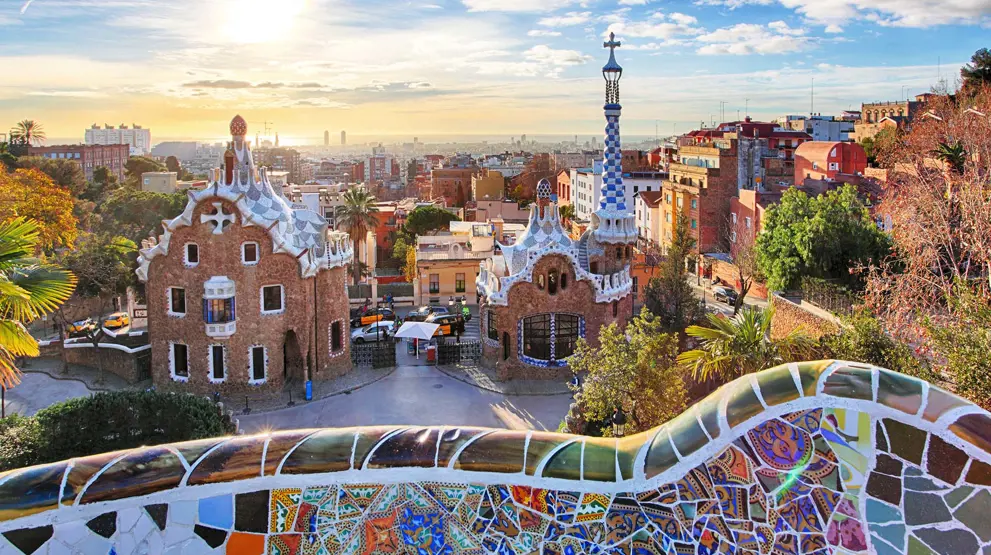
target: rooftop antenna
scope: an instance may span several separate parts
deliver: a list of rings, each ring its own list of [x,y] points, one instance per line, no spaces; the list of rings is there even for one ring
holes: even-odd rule
[[[725,101],[720,101],[720,110],[721,118],[722,122],[725,122],[725,105],[728,103]]]
[[[749,98],[746,98],[745,101],[745,116],[748,117],[749,117]]]
[[[814,114],[814,76],[812,79],[811,88],[810,109],[810,117],[815,115]]]

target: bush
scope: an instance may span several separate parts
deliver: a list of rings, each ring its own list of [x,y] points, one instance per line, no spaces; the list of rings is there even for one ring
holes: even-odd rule
[[[912,348],[894,338],[886,332],[878,319],[862,310],[845,319],[846,326],[837,333],[824,336],[819,340],[823,357],[867,363],[924,379],[937,384],[941,379],[930,367],[926,361],[914,356]]]
[[[13,417],[0,423],[0,470],[8,469],[142,446],[176,442],[231,434],[235,431],[232,420],[208,399],[188,394],[162,393],[152,391],[122,391],[97,394],[52,405],[31,418]]]

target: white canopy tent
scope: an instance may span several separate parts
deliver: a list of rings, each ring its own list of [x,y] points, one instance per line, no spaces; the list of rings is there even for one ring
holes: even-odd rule
[[[429,341],[440,326],[437,324],[421,322],[405,322],[400,328],[395,335],[396,338],[411,338],[425,341]],[[416,353],[417,360],[419,356],[419,347],[417,344]]]

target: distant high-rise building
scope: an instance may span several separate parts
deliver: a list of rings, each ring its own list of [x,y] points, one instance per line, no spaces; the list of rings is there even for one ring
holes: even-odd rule
[[[275,147],[278,148],[279,146],[279,137],[277,132],[276,131],[275,138]]]
[[[329,146],[330,135],[328,130],[325,130],[324,135],[324,146]]]
[[[526,134],[522,134],[524,135],[521,135],[521,142],[522,144],[526,144],[527,141]]]
[[[341,145],[343,146],[347,144],[346,131],[342,130],[341,133]]]
[[[117,129],[110,125],[106,125],[102,128],[95,124],[90,128],[85,130],[85,145],[115,145],[124,144],[129,145],[133,154],[147,155],[151,150],[151,137],[150,130],[137,125],[128,126],[121,124]]]

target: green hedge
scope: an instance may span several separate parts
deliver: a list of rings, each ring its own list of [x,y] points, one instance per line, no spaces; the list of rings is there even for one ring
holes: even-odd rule
[[[169,443],[231,434],[235,431],[233,421],[211,401],[194,395],[145,391],[122,391],[96,394],[53,405],[28,418],[15,416],[0,421],[0,470],[15,468],[141,446]]]

